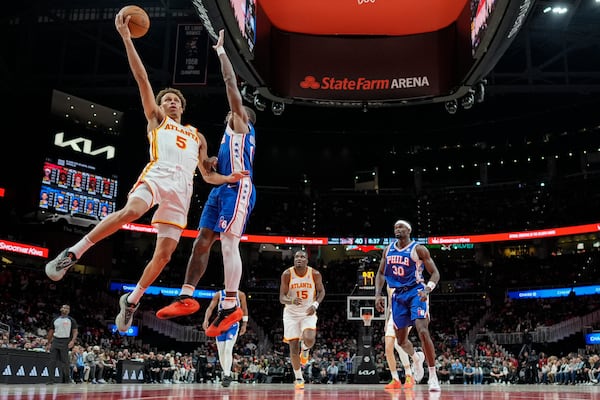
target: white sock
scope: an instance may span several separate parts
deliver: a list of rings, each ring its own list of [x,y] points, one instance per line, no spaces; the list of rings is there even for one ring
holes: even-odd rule
[[[181,295],[185,295],[192,296],[195,290],[195,287],[191,285],[187,284],[184,284],[182,287],[180,294]]]
[[[236,298],[234,297],[225,297],[222,302],[222,308],[225,309],[229,309],[235,307],[237,304]]]
[[[294,374],[296,379],[299,380],[303,380],[302,370],[300,369],[296,370],[294,370]]]
[[[135,288],[129,295],[126,300],[131,304],[138,304],[141,298],[145,292],[147,288],[141,287],[139,283],[138,283]]]
[[[399,376],[397,370],[393,370],[391,371],[390,371],[392,378],[393,379],[397,381],[401,380],[399,378]]]
[[[83,254],[96,243],[91,242],[86,234],[79,242],[77,242],[74,246],[70,247],[68,251],[74,254],[77,259],[80,259]]]
[[[435,366],[431,367],[432,366],[428,367],[429,377],[429,381],[437,381],[436,367]]]

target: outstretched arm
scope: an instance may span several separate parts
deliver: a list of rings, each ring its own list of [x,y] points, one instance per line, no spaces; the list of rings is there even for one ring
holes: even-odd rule
[[[131,16],[125,16],[120,11],[115,17],[115,26],[118,32],[121,36],[125,47],[130,68],[136,81],[138,86],[145,115],[148,122],[148,130],[152,129],[164,119],[164,114],[160,108],[156,103],[154,93],[149,80],[147,72],[137,51],[132,40],[130,31],[128,25]]]
[[[223,46],[224,42],[224,30],[219,30],[219,38],[217,42],[213,47],[216,51],[221,65],[221,70],[226,88],[226,92],[230,109],[232,113],[232,117],[229,122],[232,129],[237,133],[246,133],[249,131],[248,124],[248,115],[243,105],[243,102],[241,94],[237,85],[237,79],[232,65],[227,55]]]
[[[198,135],[201,142],[199,157],[198,169],[200,170],[203,180],[209,184],[218,185],[226,183],[236,183],[244,177],[249,175],[249,171],[236,171],[226,176],[218,173],[214,168],[216,164],[216,157],[208,157],[207,150],[208,145],[205,137],[198,131]]]

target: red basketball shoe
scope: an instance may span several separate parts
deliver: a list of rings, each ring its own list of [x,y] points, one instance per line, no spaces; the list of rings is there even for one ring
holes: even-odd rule
[[[186,295],[180,295],[169,305],[160,309],[156,314],[157,318],[162,319],[168,319],[177,317],[182,316],[186,316],[192,314],[196,312],[200,309],[200,305],[192,296]]]

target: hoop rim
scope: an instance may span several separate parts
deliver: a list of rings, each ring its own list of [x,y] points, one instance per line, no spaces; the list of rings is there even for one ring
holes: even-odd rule
[[[361,319],[362,319],[365,326],[370,326],[373,319],[373,314],[369,313],[365,313],[361,315]]]

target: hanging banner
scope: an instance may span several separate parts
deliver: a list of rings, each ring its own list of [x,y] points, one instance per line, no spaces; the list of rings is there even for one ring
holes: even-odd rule
[[[200,24],[179,24],[177,30],[177,43],[176,47],[173,80],[173,85],[205,85],[207,81],[208,36],[204,27]]]

